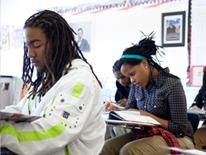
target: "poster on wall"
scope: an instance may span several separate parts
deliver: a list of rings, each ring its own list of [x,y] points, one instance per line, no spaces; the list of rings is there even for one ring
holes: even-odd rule
[[[21,27],[11,26],[12,25],[8,26],[7,25],[5,26],[0,26],[0,50],[8,50],[13,48],[14,49],[21,48],[22,50],[23,46],[23,29]]]
[[[165,47],[169,47],[184,46],[185,44],[185,11],[180,11],[182,12],[174,12],[166,13],[162,13],[162,46]]]
[[[191,83],[192,85],[190,86],[198,87],[202,86],[203,76],[203,70],[205,66],[201,65],[202,66],[192,66],[191,69],[191,73],[190,71],[191,76],[190,74],[191,79]]]
[[[71,27],[72,27],[76,34],[75,36],[75,40],[77,41],[79,47],[82,52],[90,52],[91,50],[91,22],[89,21],[84,21],[82,22],[70,23]]]
[[[10,42],[9,41],[10,39],[9,26],[1,26],[0,29],[0,33],[1,31],[0,36],[0,50],[7,50],[10,46]]]
[[[12,33],[11,42],[12,48],[16,49],[21,48],[19,49],[23,49],[23,43],[24,45],[23,36],[23,28],[19,27],[12,26],[11,29],[11,35]]]

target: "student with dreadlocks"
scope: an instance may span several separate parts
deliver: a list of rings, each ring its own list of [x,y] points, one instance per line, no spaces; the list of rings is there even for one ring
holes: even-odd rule
[[[55,154],[92,155],[99,154],[104,143],[104,139],[106,127],[102,117],[103,107],[101,97],[101,85],[93,71],[91,65],[87,62],[74,39],[73,31],[64,18],[58,14],[52,11],[44,10],[33,15],[27,19],[24,26],[25,34],[25,49],[23,72],[23,79],[26,85],[28,83],[30,88],[28,93],[20,102],[17,106],[8,107],[3,111],[16,112],[20,112],[29,115],[38,115],[42,117],[30,123],[26,122],[18,123],[1,121],[0,130],[1,142],[0,146],[8,149],[18,154],[25,155],[36,155]],[[37,75],[34,75],[34,66],[37,71]]]
[[[160,125],[156,127],[144,127],[144,129],[140,131],[133,131],[124,135],[107,140],[102,150],[101,155],[114,155],[118,154],[123,155],[161,155],[170,154],[169,150],[165,147],[171,146],[185,148],[195,148],[192,140],[193,130],[191,125],[187,118],[187,112],[186,99],[182,85],[179,78],[168,72],[167,68],[163,68],[156,62],[152,56],[155,56],[157,52],[160,52],[160,48],[156,46],[153,37],[153,32],[151,35],[147,36],[138,43],[124,50],[120,60],[122,62],[121,71],[124,75],[130,78],[131,83],[132,83],[128,100],[128,109],[136,109],[142,115],[150,116],[160,123]]]

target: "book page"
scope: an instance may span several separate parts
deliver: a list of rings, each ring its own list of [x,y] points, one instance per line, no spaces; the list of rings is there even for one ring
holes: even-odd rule
[[[115,113],[116,113],[121,117],[125,119],[123,120],[138,122],[147,123],[152,124],[159,125],[160,123],[156,121],[156,120],[149,116],[140,115],[140,112],[136,111],[115,111]]]

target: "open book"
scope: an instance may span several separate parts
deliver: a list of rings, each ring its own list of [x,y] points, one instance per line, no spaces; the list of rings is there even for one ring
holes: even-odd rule
[[[119,123],[124,122],[130,124],[149,125],[148,126],[160,125],[160,123],[156,121],[156,120],[149,116],[140,115],[140,113],[136,111],[112,111],[110,112],[109,113],[108,120],[105,121],[110,122],[111,122],[111,123],[116,121],[117,122],[121,122]]]
[[[31,122],[39,118],[40,118],[40,116],[36,116],[26,115],[19,113],[13,113],[0,111],[0,121],[3,120],[7,121],[22,122]]]

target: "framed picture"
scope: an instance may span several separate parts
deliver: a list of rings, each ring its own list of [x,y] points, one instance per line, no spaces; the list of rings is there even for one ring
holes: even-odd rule
[[[184,46],[185,44],[185,11],[180,11],[182,12],[174,12],[166,13],[162,13],[162,46],[165,47],[169,47]]]

